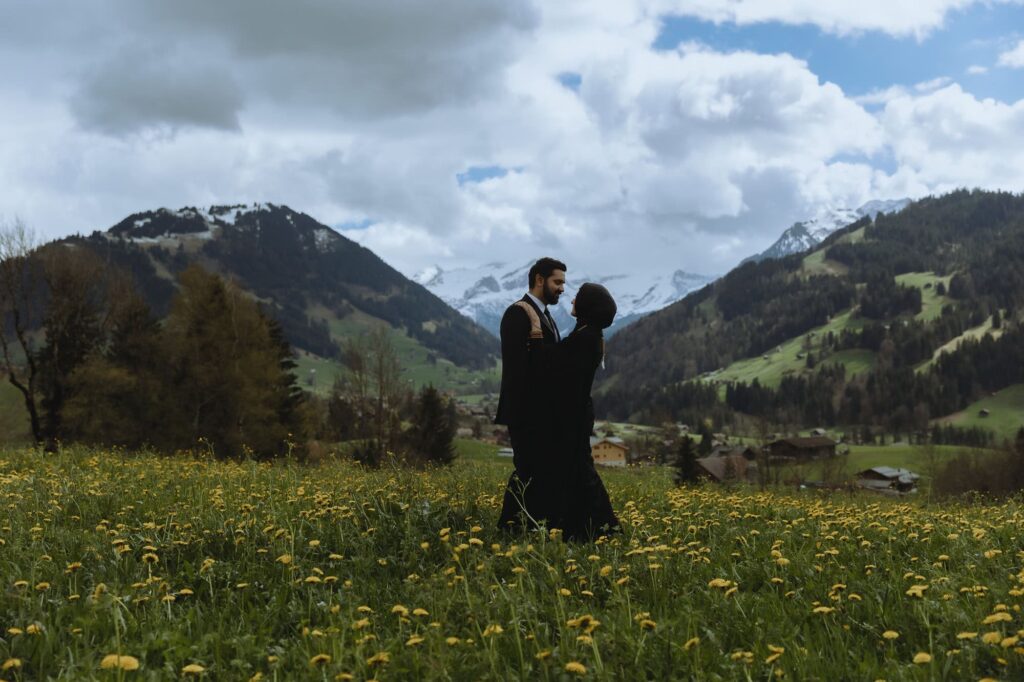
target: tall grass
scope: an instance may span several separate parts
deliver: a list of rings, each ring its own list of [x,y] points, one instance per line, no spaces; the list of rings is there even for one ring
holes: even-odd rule
[[[927,508],[887,501],[836,499],[720,489],[672,489],[663,471],[602,472],[627,532],[592,544],[566,544],[543,533],[511,538],[494,529],[508,466],[471,458],[439,471],[364,470],[342,461],[309,468],[287,463],[215,462],[78,449],[47,457],[25,450],[0,453],[2,632],[0,661],[2,679],[176,679],[185,674],[220,679],[562,679],[580,676],[597,679],[1020,679],[1024,672],[1020,636],[1024,515],[1017,503],[969,507]]]

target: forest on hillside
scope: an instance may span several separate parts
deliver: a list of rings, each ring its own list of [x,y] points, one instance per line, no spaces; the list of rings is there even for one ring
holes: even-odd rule
[[[828,268],[810,267],[808,253],[743,265],[718,281],[622,331],[608,343],[613,369],[602,383],[596,410],[606,417],[656,423],[667,419],[697,420],[709,417],[722,424],[747,415],[785,425],[864,425],[896,432],[927,432],[930,419],[955,412],[993,391],[1024,381],[1024,329],[1020,323],[1024,299],[1024,197],[1007,193],[964,190],[914,203],[901,212],[859,221],[836,233],[817,248]],[[806,336],[805,366],[770,386],[757,380],[713,383],[714,374],[737,360],[772,353],[782,342]],[[865,351],[875,359],[867,371],[851,374],[842,363],[829,361],[844,351]],[[930,290],[900,282],[915,273],[930,273],[938,283]],[[841,316],[849,313],[849,323],[841,329],[813,336],[813,332]],[[937,353],[947,344],[984,325],[990,332],[978,338],[968,336],[947,352]],[[934,315],[923,309],[923,290],[935,304]]]

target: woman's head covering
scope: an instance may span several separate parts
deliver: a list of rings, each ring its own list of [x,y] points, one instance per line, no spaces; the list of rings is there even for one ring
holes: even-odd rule
[[[575,306],[577,319],[587,324],[591,324],[604,329],[610,326],[614,320],[617,310],[616,303],[606,288],[599,284],[587,282],[581,286],[575,298]]]

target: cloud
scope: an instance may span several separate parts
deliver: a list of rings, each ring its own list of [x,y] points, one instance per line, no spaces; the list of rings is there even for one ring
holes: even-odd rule
[[[1013,68],[1024,68],[1024,40],[1020,40],[1015,47],[1000,54],[998,60],[998,65]]]
[[[966,69],[966,73],[970,75],[980,75],[984,74],[988,72],[988,68],[984,66],[980,65],[971,65]]]
[[[502,73],[537,23],[537,12],[527,0],[439,0],[429,3],[410,3],[399,0],[355,0],[347,3],[330,0],[294,0],[285,4],[271,0],[181,0],[171,3],[139,3],[123,0],[122,9],[137,31],[171,31],[192,40],[208,41],[229,53],[241,74],[247,91],[269,98],[291,100],[306,106],[324,107],[357,118],[409,115],[452,104],[469,102],[500,93]]]
[[[961,187],[1001,188],[1019,191],[1024,185],[1024,150],[1008,141],[1024,138],[1024,99],[1010,105],[991,99],[979,100],[954,83],[945,88],[917,97],[908,96],[894,99],[887,104],[881,118],[888,142],[899,166],[898,180],[929,188],[929,192],[938,193]]]
[[[192,58],[186,52],[169,52],[147,47],[122,50],[84,75],[80,86],[71,99],[71,109],[80,124],[88,129],[110,134],[134,133],[148,129],[167,129],[174,131],[183,127],[194,127],[233,130],[239,130],[238,114],[243,104],[243,94],[237,82],[225,68]]]
[[[857,3],[831,0],[660,0],[656,5],[662,13],[694,17],[720,24],[727,23],[746,25],[773,22],[795,25],[814,25],[826,32],[840,35],[876,31],[899,37],[911,36],[920,39],[944,25],[948,15],[980,3],[984,0],[863,0]],[[1006,3],[1018,0],[1001,0]]]
[[[1020,105],[976,99],[948,79],[876,91],[854,99],[793,56],[746,51],[724,52],[691,40],[667,52],[652,49],[666,11],[743,24],[764,21],[817,24],[834,33],[874,30],[915,37],[968,3],[938,2],[869,4],[791,2],[609,2],[501,0],[443,0],[427,5],[386,0],[342,3],[324,0],[145,3],[130,1],[0,5],[0,52],[10,75],[0,82],[0,182],[7,190],[0,213],[21,215],[50,236],[108,227],[132,212],[156,207],[261,201],[288,204],[344,231],[407,273],[439,261],[444,268],[502,260],[519,264],[543,252],[564,256],[590,272],[644,268],[719,273],[774,241],[783,228],[828,206],[857,206],[869,199],[918,196],[961,185],[1020,189]]]

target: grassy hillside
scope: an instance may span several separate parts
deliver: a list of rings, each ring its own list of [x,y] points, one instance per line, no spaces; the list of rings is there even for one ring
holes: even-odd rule
[[[932,272],[916,272],[900,274],[895,277],[897,284],[916,287],[922,291],[922,311],[916,315],[916,319],[928,321],[936,319],[941,313],[943,306],[953,302],[948,296],[940,296],[936,290],[940,282],[948,290],[953,275],[939,276]]]
[[[1005,439],[1013,440],[1018,430],[1024,425],[1024,384],[1017,384],[999,391],[972,404],[962,411],[938,420],[943,423],[950,423],[963,427],[979,427],[992,430],[1000,440]],[[985,417],[980,415],[981,410],[989,410],[989,416]]]
[[[820,340],[830,332],[837,334],[843,330],[860,328],[862,321],[851,318],[851,310],[834,317],[826,324],[809,331],[810,339],[805,335],[790,339],[776,349],[762,355],[737,361],[720,371],[706,375],[706,379],[723,383],[738,381],[749,383],[756,379],[763,385],[777,387],[785,375],[807,373],[806,353],[811,352],[820,357]],[[850,349],[831,354],[825,358],[824,362],[844,364],[848,377],[867,371],[874,362],[874,353],[861,349]]]
[[[440,389],[461,393],[480,392],[481,387],[500,381],[500,363],[487,370],[472,370],[457,366],[423,345],[420,341],[372,316],[357,310],[340,319],[330,311],[320,307],[309,310],[310,315],[327,321],[331,339],[343,346],[345,340],[365,334],[374,329],[385,328],[397,354],[402,370],[402,375],[415,389],[430,384]],[[303,387],[321,395],[328,393],[335,378],[344,374],[346,370],[341,361],[322,357],[301,350],[298,355],[296,372]],[[310,370],[315,370],[315,385],[309,385]]]

